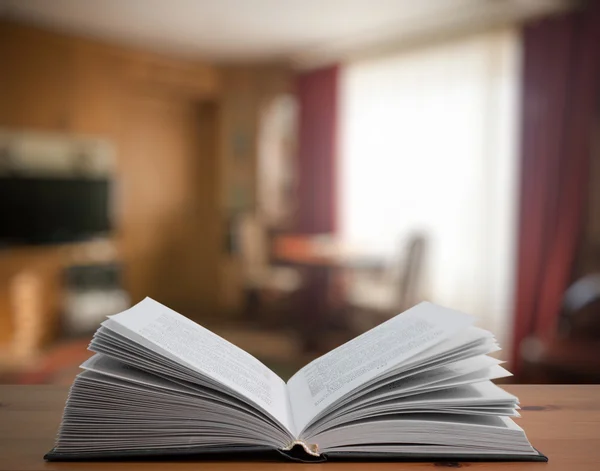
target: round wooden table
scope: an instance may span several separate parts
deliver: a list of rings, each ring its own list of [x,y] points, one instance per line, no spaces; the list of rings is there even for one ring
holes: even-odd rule
[[[297,308],[292,321],[302,336],[305,351],[313,351],[318,349],[320,337],[327,331],[333,329],[343,330],[346,326],[346,321],[338,308],[344,296],[343,287],[336,283],[336,276],[340,271],[349,269],[378,270],[384,268],[384,260],[353,247],[342,244],[330,235],[282,235],[274,240],[272,256],[275,262],[296,267],[302,271],[304,280]]]

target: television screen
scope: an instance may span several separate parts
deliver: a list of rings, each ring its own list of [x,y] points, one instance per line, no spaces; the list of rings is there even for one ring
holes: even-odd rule
[[[110,179],[97,179],[44,177],[0,176],[0,244],[46,244],[70,242],[83,240],[106,233],[111,229],[109,201],[110,197]]]

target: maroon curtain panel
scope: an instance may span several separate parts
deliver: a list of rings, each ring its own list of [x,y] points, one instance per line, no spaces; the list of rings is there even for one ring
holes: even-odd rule
[[[298,208],[296,218],[296,228],[298,232],[310,234],[335,232],[336,226],[336,155],[339,66],[333,66],[298,74],[296,86],[299,108],[298,176]]]
[[[591,8],[561,16],[542,20],[525,26],[523,32],[523,50],[520,214],[518,240],[517,283],[512,359],[514,372],[519,374],[521,342],[530,335],[547,338],[555,334],[564,292],[569,283],[582,223],[587,192],[589,159],[591,150],[593,121],[597,110],[600,87],[600,11],[598,2],[592,2]]]

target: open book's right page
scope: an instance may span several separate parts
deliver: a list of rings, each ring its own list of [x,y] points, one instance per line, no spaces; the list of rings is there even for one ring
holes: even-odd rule
[[[382,324],[315,360],[300,370],[289,380],[287,385],[294,423],[295,435],[298,436],[310,421],[323,410],[356,388],[408,360],[466,328],[473,323],[473,318],[468,315],[429,303],[424,302]]]

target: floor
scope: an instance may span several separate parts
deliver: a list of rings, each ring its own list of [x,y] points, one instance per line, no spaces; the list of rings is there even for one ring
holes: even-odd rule
[[[37,384],[70,385],[79,371],[79,365],[93,354],[86,349],[92,336],[89,336],[60,342],[46,349],[37,356],[26,362],[12,363],[16,367],[10,367],[11,359],[5,356],[4,367],[0,372],[0,384]],[[281,331],[267,331],[255,329],[245,326],[228,325],[220,327],[210,327],[214,332],[256,357],[286,380],[305,364],[311,361],[314,356],[303,354],[298,338],[289,332]]]

